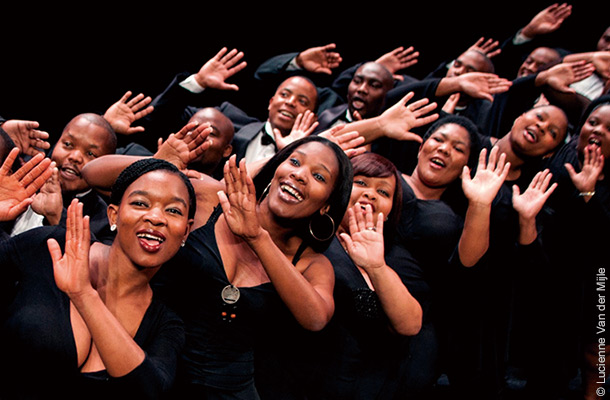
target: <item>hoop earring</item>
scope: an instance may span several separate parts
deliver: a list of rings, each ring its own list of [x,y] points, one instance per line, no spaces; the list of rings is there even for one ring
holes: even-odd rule
[[[330,220],[331,226],[330,235],[328,235],[328,237],[320,239],[314,232],[312,228],[312,224],[313,218],[309,220],[309,232],[312,237],[318,241],[322,242],[326,241],[330,239],[334,236],[335,232],[335,223],[333,219],[329,214],[325,213],[321,215],[326,217]]]
[[[259,201],[262,201],[268,194],[271,184],[271,182],[269,182],[269,183],[266,187],[261,194],[260,198],[259,196]]]

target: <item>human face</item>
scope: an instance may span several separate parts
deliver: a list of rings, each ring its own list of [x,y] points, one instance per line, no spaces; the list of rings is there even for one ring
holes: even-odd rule
[[[510,133],[510,139],[511,147],[518,156],[539,157],[550,154],[566,137],[568,122],[563,112],[558,108],[554,106],[541,106],[529,110],[516,119]]]
[[[350,112],[356,111],[364,118],[374,117],[380,114],[385,101],[385,97],[387,92],[391,86],[390,76],[385,73],[380,65],[373,63],[366,63],[357,70],[348,87],[347,99]]]
[[[307,80],[300,77],[294,77],[286,80],[279,86],[274,95],[270,100],[268,109],[269,113],[269,120],[273,128],[277,128],[283,136],[288,135],[293,127],[296,117],[308,110],[313,113],[317,99],[317,89]]]
[[[212,131],[206,139],[209,144],[208,148],[201,157],[191,162],[195,165],[199,165],[204,169],[214,169],[224,157],[228,157],[232,149],[231,142],[234,135],[234,128],[230,120],[220,112],[212,108],[206,108],[199,111],[190,118],[189,122],[197,122],[201,124],[209,123]]]
[[[134,264],[144,268],[159,266],[171,258],[178,250],[182,242],[188,235],[192,221],[188,219],[188,191],[182,179],[174,173],[163,170],[157,170],[146,173],[129,185],[124,194],[120,206],[110,205],[108,211],[109,222],[117,225],[117,236],[113,245],[118,245],[121,249]]]
[[[610,157],[610,105],[602,105],[594,110],[589,116],[580,131],[579,140],[577,147],[579,154],[584,154],[585,149],[593,150],[599,147],[605,160]]]
[[[451,77],[458,76],[465,73],[474,72],[487,72],[488,67],[483,55],[473,51],[467,51],[459,56],[452,64],[448,70],[446,76]]]
[[[427,187],[443,187],[448,185],[459,177],[463,168],[467,164],[470,154],[470,137],[468,131],[463,127],[457,124],[449,123],[439,127],[426,141],[422,143],[418,156],[418,161],[416,169],[418,177]]]
[[[606,30],[602,35],[599,40],[597,44],[597,50],[600,51],[610,51],[610,27],[606,29]]]
[[[81,172],[82,168],[90,161],[102,155],[109,154],[110,150],[108,144],[108,132],[101,127],[92,123],[84,118],[77,118],[69,123],[64,130],[55,147],[50,158],[56,162],[59,172],[59,181],[63,192],[81,192],[90,188],[82,177]]]
[[[520,77],[532,75],[538,72],[540,68],[552,62],[557,60],[559,57],[558,53],[550,48],[540,47],[531,52],[519,69],[517,76]]]
[[[394,176],[382,177],[370,177],[362,175],[355,175],[350,199],[350,207],[354,206],[357,202],[361,205],[363,212],[366,205],[370,205],[372,210],[375,221],[379,213],[383,213],[384,219],[388,216],[392,210],[394,193],[396,189],[396,180]]]
[[[327,146],[318,142],[308,142],[296,148],[288,158],[278,166],[269,188],[268,201],[268,206],[272,213],[281,218],[294,219],[307,218],[317,212],[323,212],[329,197],[335,186],[339,171],[339,163],[333,151]]]

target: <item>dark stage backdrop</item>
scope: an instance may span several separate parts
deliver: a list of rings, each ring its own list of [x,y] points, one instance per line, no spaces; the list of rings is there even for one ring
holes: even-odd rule
[[[244,6],[237,2],[183,4],[179,2],[141,3],[85,3],[74,7],[21,5],[4,13],[1,34],[0,115],[6,118],[37,120],[53,139],[58,137],[64,125],[75,115],[84,112],[102,112],[128,90],[155,97],[179,71],[195,71],[223,46],[244,51],[248,67],[231,80],[242,88],[238,93],[227,93],[225,97],[253,114],[264,115],[270,94],[250,82],[257,65],[271,56],[335,42],[344,60],[342,67],[372,59],[399,46],[413,46],[420,52],[419,63],[407,72],[420,78],[441,62],[454,57],[481,37],[503,40],[525,24],[539,11],[552,3],[519,0],[478,3],[425,1],[413,2],[298,2],[274,4],[261,2]],[[608,6],[601,2],[573,4],[573,12],[559,31],[548,37],[570,51],[593,51],[598,38],[608,25]]]

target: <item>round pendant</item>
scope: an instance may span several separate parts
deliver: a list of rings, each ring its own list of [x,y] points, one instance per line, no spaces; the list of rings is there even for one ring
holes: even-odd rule
[[[231,284],[229,284],[222,289],[221,296],[222,300],[227,304],[233,304],[237,302],[240,296],[240,292],[239,289]]]

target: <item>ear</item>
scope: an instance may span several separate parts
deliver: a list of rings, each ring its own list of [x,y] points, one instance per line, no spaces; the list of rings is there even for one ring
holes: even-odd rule
[[[326,205],[320,209],[320,215],[326,214],[329,210],[330,209],[330,205]]]
[[[185,242],[189,235],[191,230],[194,223],[194,219],[189,219],[186,226],[183,240]]]
[[[225,158],[229,157],[231,155],[232,151],[232,145],[228,143],[224,150],[222,156]]]
[[[116,224],[118,216],[118,206],[111,204],[107,206],[107,214],[108,220],[110,225]]]

